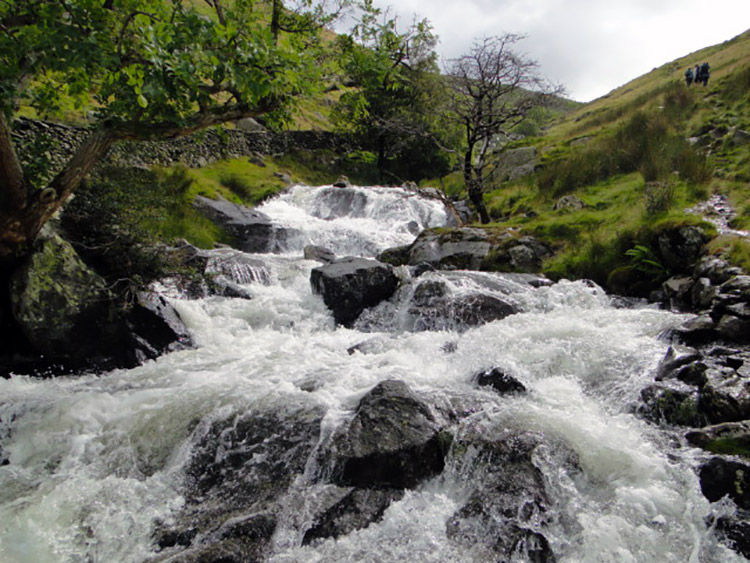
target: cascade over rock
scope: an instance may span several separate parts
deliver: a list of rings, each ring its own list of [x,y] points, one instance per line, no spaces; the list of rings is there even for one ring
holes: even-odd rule
[[[303,473],[306,461],[317,441],[323,412],[317,408],[298,407],[283,411],[277,407],[261,412],[239,412],[222,419],[204,422],[196,428],[183,493],[187,502],[176,523],[158,530],[156,540],[166,555],[177,554],[176,561],[262,561],[278,521],[278,515],[282,508],[280,502],[294,480]]]
[[[550,503],[546,490],[544,476],[533,460],[534,451],[543,444],[543,436],[530,432],[506,431],[495,437],[468,434],[458,438],[453,447],[453,452],[460,452],[452,462],[456,466],[450,468],[472,483],[467,501],[448,521],[446,527],[449,537],[467,547],[478,560],[494,557],[506,562],[518,556],[519,560],[550,563],[557,560],[543,532]]]
[[[443,469],[445,456],[451,441],[451,435],[441,430],[441,426],[428,406],[402,381],[390,380],[381,382],[361,399],[354,417],[344,431],[334,441],[335,458],[333,473],[333,481],[338,484],[369,488],[412,488],[423,480],[437,474]]]
[[[314,292],[321,295],[326,305],[333,313],[335,321],[339,324],[347,325],[353,322],[365,308],[374,306],[393,295],[398,285],[398,279],[391,266],[370,259],[347,257],[312,270],[310,280]]]
[[[286,242],[289,237],[299,233],[273,224],[268,216],[256,210],[221,199],[215,200],[200,196],[196,196],[194,203],[196,207],[210,219],[226,230],[235,240],[238,249],[247,252],[277,252],[286,248]]]

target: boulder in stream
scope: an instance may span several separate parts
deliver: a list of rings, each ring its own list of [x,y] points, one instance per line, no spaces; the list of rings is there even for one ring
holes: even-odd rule
[[[217,224],[233,237],[237,248],[245,252],[254,253],[267,253],[280,252],[286,249],[287,240],[291,237],[298,234],[296,230],[286,228],[273,224],[268,216],[251,208],[230,202],[224,199],[215,200],[201,196],[196,196],[194,203],[195,207],[211,220]]]
[[[445,457],[453,437],[442,429],[429,407],[402,381],[388,380],[377,385],[361,399],[354,417],[348,425],[335,439],[333,444],[334,456],[332,480],[337,485],[379,489],[397,489],[412,488],[422,481],[440,473],[443,469]]]
[[[310,280],[314,292],[322,296],[325,304],[332,311],[336,323],[347,326],[354,322],[363,310],[391,297],[396,290],[399,282],[391,266],[371,259],[347,257],[312,270]]]
[[[454,541],[466,546],[478,560],[510,561],[515,560],[551,563],[557,560],[543,532],[550,502],[546,491],[544,476],[533,460],[534,451],[543,443],[543,437],[536,433],[509,430],[494,438],[471,434],[457,439],[452,450],[455,456],[451,461],[451,470],[461,476],[463,482],[472,484],[468,500],[447,522],[447,535]]]

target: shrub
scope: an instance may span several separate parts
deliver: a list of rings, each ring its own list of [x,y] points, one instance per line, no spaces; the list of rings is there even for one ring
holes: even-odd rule
[[[252,187],[247,180],[240,175],[235,173],[225,173],[220,175],[219,179],[219,183],[244,200],[250,199],[253,195],[253,191]]]
[[[667,212],[671,207],[674,201],[676,181],[672,178],[664,181],[650,181],[645,183],[644,190],[644,196],[647,215],[654,215]]]

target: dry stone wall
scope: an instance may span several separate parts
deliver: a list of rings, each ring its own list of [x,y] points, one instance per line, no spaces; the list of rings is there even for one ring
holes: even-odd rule
[[[189,167],[200,167],[217,160],[246,156],[258,153],[266,155],[282,154],[295,150],[331,150],[342,154],[355,148],[351,138],[330,132],[318,131],[249,132],[225,129],[210,129],[182,138],[160,141],[129,141],[117,143],[110,151],[107,158],[108,164],[131,166],[183,164]],[[86,128],[70,126],[25,118],[19,118],[14,122],[13,135],[22,160],[25,164],[39,156],[38,146],[45,145],[42,155],[51,162],[53,169],[60,169],[87,134]],[[31,148],[36,144],[38,150]]]

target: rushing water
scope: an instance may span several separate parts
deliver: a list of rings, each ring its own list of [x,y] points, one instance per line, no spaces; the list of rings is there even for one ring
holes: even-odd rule
[[[616,308],[599,288],[582,282],[564,282],[536,289],[502,275],[458,272],[424,274],[443,281],[456,292],[481,289],[502,295],[522,312],[479,327],[417,331],[403,306],[408,298],[408,284],[389,302],[368,311],[354,329],[336,328],[321,298],[310,292],[310,270],[320,264],[300,259],[302,247],[313,242],[338,254],[372,255],[385,248],[409,243],[420,229],[446,223],[442,204],[394,189],[349,189],[344,206],[330,188],[298,187],[264,205],[262,210],[293,232],[286,254],[256,256],[233,274],[253,299],[212,298],[173,302],[192,332],[198,348],[168,355],[134,369],[41,381],[23,376],[0,382],[0,447],[11,463],[0,468],[0,562],[146,561],[157,555],[153,537],[155,521],[170,522],[184,505],[182,486],[197,423],[234,412],[323,408],[321,440],[350,417],[360,398],[381,380],[400,379],[433,404],[460,403],[467,413],[455,426],[454,433],[479,432],[489,437],[508,429],[535,430],[577,456],[578,472],[567,471],[556,448],[540,449],[534,462],[544,473],[554,516],[544,531],[559,562],[711,562],[743,560],[717,543],[705,521],[713,508],[701,494],[694,468],[698,452],[679,444],[676,437],[632,415],[640,390],[649,383],[668,345],[657,336],[683,318],[654,308]],[[466,499],[471,471],[450,461],[442,474],[409,491],[387,509],[381,521],[342,537],[303,547],[304,509],[325,487],[306,478],[316,473],[313,459],[286,498],[281,520],[271,541],[271,562],[392,561],[477,561],[479,553],[456,545],[446,536],[446,523]],[[503,398],[471,382],[477,372],[499,366],[515,374],[530,392]],[[236,252],[218,251],[219,262]]]

